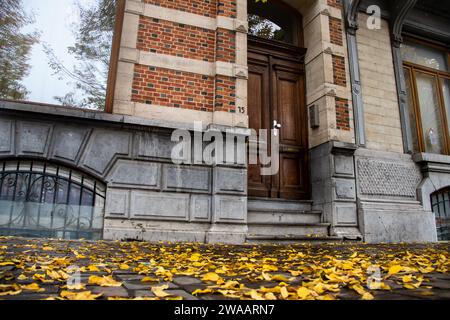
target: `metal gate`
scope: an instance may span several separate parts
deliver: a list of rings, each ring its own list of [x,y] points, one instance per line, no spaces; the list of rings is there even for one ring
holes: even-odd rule
[[[432,209],[436,217],[436,221],[438,240],[442,241],[446,241],[450,240],[450,187],[449,187],[436,192],[431,195],[431,201]]]
[[[83,174],[65,167],[46,162],[26,161],[0,161],[0,235],[70,239],[98,239],[102,238],[105,195],[105,187],[97,181]]]

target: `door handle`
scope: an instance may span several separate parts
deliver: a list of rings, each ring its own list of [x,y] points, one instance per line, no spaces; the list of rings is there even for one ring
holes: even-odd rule
[[[278,136],[279,129],[283,126],[276,120],[274,120],[273,122],[274,136]]]
[[[273,125],[273,129],[279,129],[283,126],[281,124],[276,121],[278,120],[274,120]]]

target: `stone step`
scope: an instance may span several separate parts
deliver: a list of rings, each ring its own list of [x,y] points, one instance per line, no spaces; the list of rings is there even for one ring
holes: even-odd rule
[[[248,203],[248,210],[250,211],[271,210],[281,212],[286,211],[292,211],[292,210],[305,212],[312,210],[312,201],[287,200],[282,199],[258,198],[249,198]]]
[[[253,244],[294,244],[311,243],[315,244],[330,243],[341,243],[345,241],[342,237],[334,236],[288,236],[290,235],[282,236],[278,236],[256,235],[250,235],[246,237],[246,243]]]
[[[251,209],[248,213],[248,224],[260,223],[264,223],[281,224],[286,223],[309,224],[315,224],[321,222],[322,211],[305,211],[289,210],[279,211],[268,209],[264,210],[258,210],[252,211]]]
[[[268,222],[270,223],[253,223],[248,225],[248,235],[251,236],[258,235],[271,237],[290,236],[298,236],[302,237],[311,236],[328,236],[330,224],[324,223],[309,223],[304,224],[294,223],[289,223],[275,224]]]

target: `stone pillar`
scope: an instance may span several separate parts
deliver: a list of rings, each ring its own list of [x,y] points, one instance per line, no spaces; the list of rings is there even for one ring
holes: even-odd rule
[[[223,164],[214,164],[212,171],[212,223],[210,228],[206,235],[206,243],[219,243],[240,244],[245,242],[248,229],[247,224],[247,187],[246,150],[246,141],[249,134],[248,130],[244,129],[222,130],[217,126],[211,126],[205,134],[209,134],[212,130],[217,133],[224,134],[224,151],[225,158]],[[231,153],[235,156],[230,157]]]
[[[319,210],[323,210],[323,222],[331,223],[331,235],[349,239],[361,239],[361,234],[358,228],[358,218],[356,200],[356,173],[354,165],[354,153],[357,148],[355,144],[344,143],[335,141],[331,141],[315,148],[310,151],[312,179],[313,208]]]

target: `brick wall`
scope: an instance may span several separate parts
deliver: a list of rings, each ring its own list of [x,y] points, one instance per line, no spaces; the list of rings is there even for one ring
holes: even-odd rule
[[[217,37],[216,56],[216,60],[219,61],[234,63],[236,59],[236,33],[233,31],[218,28],[217,33]]]
[[[168,8],[201,15],[209,17],[213,17],[216,15],[217,5],[216,0],[145,0],[142,2]]]
[[[138,36],[138,42],[137,49],[155,53],[174,55],[181,57],[213,62],[214,61],[215,35],[214,31],[167,21],[140,16]]]
[[[337,129],[348,131],[350,131],[350,120],[349,103],[348,99],[345,99],[337,97],[335,98],[336,108],[336,119]]]
[[[217,9],[218,9],[217,14],[219,15],[226,16],[232,18],[236,18],[237,8],[236,4],[236,0],[231,0],[233,1],[227,0],[218,0]]]
[[[222,111],[234,113],[236,108],[236,78],[222,75],[212,76],[177,71],[175,62],[173,70],[136,64],[134,70],[131,101],[148,104],[150,109],[152,105],[189,109],[212,112],[213,111]],[[140,15],[136,48],[141,51],[181,58],[192,59],[208,63],[223,62],[232,64],[236,63],[236,31],[220,28],[215,30],[199,27],[196,23],[188,24],[193,18],[188,18],[186,23],[172,22],[170,17],[165,17],[166,20]],[[235,18],[237,13],[237,5],[236,0],[143,0],[144,3],[213,18],[220,15],[230,18]]]
[[[337,45],[342,46],[343,44],[343,35],[342,20],[334,17],[329,17],[330,37],[330,39],[331,43]]]
[[[344,41],[343,24],[343,20],[335,14],[333,16],[329,16],[329,25],[330,43],[334,45],[333,52],[331,55],[333,80],[333,84],[337,85],[336,94],[334,100],[335,104],[336,124],[336,128],[345,132],[351,131],[350,120],[350,109],[348,96],[347,85],[346,58],[345,54],[346,50]],[[327,0],[327,4],[328,6],[342,10],[341,4],[339,0]]]
[[[332,7],[341,8],[341,0],[327,0],[327,5]]]
[[[234,78],[222,76],[216,76],[216,86],[215,107],[215,111],[220,111],[235,112],[236,82]]]
[[[347,85],[346,73],[345,62],[345,58],[340,56],[334,55],[332,55],[333,71],[334,84],[346,87]]]
[[[136,102],[172,107],[204,111],[213,111],[213,106],[214,78],[206,76],[178,71],[139,65],[135,65],[135,73],[132,90],[132,100]]]

